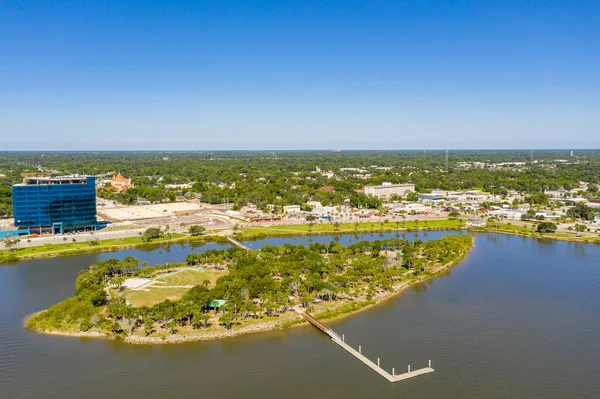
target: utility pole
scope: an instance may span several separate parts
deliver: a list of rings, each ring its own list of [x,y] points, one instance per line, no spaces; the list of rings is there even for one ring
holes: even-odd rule
[[[448,154],[448,150],[446,150],[445,153],[445,169],[447,173],[448,171],[448,159],[449,155]]]

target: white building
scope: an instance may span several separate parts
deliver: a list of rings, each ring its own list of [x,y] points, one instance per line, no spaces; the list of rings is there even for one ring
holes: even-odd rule
[[[509,208],[509,209],[504,208],[502,209],[497,209],[488,211],[488,216],[493,217],[493,216],[507,218],[505,219],[516,220],[520,220],[521,218],[526,212],[523,211],[518,209],[513,209]]]
[[[372,195],[372,196],[386,200],[389,200],[393,195],[404,196],[409,192],[415,192],[415,184],[393,184],[389,182],[385,182],[378,186],[365,186],[364,191],[366,195]]]
[[[309,201],[305,204],[308,206],[315,208],[319,208],[323,206],[320,201]]]
[[[283,206],[283,210],[284,214],[292,213],[296,212],[300,212],[301,208],[300,205],[286,205],[288,206]]]

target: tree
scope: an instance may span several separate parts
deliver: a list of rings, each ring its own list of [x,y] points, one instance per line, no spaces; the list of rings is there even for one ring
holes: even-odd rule
[[[225,326],[226,330],[231,328],[234,321],[234,315],[230,312],[224,312],[219,318],[219,323],[220,323]]]
[[[417,193],[412,191],[409,191],[406,197],[406,199],[407,201],[416,202],[419,200],[419,197]]]
[[[594,220],[595,214],[594,209],[588,206],[583,203],[579,202],[572,208],[568,209],[567,216],[576,219],[587,220],[589,221]]]
[[[188,232],[193,236],[198,236],[205,232],[205,227],[197,225],[193,225],[189,227]]]
[[[17,243],[9,238],[7,238],[4,240],[4,244],[7,249],[12,250],[12,247]]]
[[[151,227],[144,231],[144,232],[141,237],[142,242],[148,242],[154,239],[161,237],[161,230],[158,228]]]
[[[537,225],[537,232],[542,233],[554,233],[557,229],[557,225],[551,222],[542,222]]]
[[[577,233],[577,236],[581,236],[581,233],[585,232],[587,229],[587,227],[585,225],[581,224],[576,224],[574,228]]]
[[[456,211],[453,211],[449,213],[448,217],[453,220],[455,220],[459,218],[460,217],[460,213]]]
[[[336,221],[337,222],[333,223],[334,227],[334,231],[339,232],[340,228],[340,223]]]

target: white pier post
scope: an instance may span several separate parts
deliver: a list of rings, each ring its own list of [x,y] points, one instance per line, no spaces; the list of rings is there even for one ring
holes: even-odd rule
[[[377,365],[379,368],[380,364],[380,358],[377,358]]]
[[[392,368],[392,376],[395,376],[395,368]]]
[[[408,365],[408,373],[410,373],[410,365]]]
[[[359,345],[358,350],[359,348],[359,352],[361,355],[361,345]]]
[[[344,343],[345,339],[344,334],[342,334],[342,340]]]
[[[431,360],[429,360],[428,365],[429,368],[431,368]]]

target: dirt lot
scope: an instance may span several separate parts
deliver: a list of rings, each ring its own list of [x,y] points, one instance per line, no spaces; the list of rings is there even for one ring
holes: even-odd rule
[[[170,203],[150,205],[126,206],[110,208],[99,208],[98,213],[102,215],[105,219],[113,221],[119,221],[164,218],[195,213],[202,211],[203,209],[198,203],[186,202],[179,202],[177,203]]]

